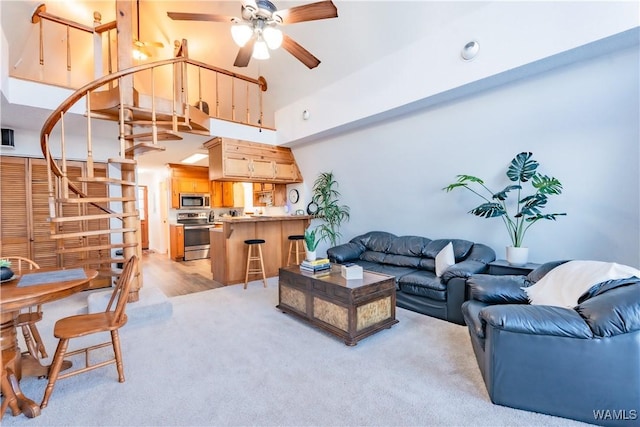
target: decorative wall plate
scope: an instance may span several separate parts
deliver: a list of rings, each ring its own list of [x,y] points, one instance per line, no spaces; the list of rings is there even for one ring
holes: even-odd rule
[[[318,211],[318,206],[315,202],[311,201],[307,206],[307,213],[310,215],[315,215]]]
[[[289,201],[294,204],[298,202],[299,200],[299,193],[297,189],[291,189],[289,193]]]

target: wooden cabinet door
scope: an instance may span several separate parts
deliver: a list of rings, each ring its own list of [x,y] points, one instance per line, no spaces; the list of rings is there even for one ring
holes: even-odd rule
[[[183,226],[175,225],[170,225],[170,257],[175,260],[182,260],[184,257],[184,231]]]
[[[293,181],[296,177],[295,165],[292,163],[275,162],[275,178],[281,180],[289,180]]]
[[[178,190],[179,193],[194,193],[194,181],[191,179],[182,178],[178,178],[177,180]]]
[[[171,208],[177,209],[180,207],[179,188],[179,181],[177,178],[173,178],[170,180],[171,196]]]
[[[27,159],[4,156],[0,156],[0,210],[1,214],[0,223],[0,256],[20,256],[31,258],[32,236],[32,230],[30,226],[31,216],[31,210],[29,206],[28,169]]]
[[[199,193],[208,193],[210,192],[209,183],[208,179],[195,179],[193,184],[194,192]]]
[[[250,171],[250,160],[229,157],[229,158],[224,159],[224,172],[225,176],[229,176],[249,178],[251,176]]]
[[[251,176],[254,178],[265,178],[270,179],[274,177],[274,166],[272,161],[253,159],[251,166]]]

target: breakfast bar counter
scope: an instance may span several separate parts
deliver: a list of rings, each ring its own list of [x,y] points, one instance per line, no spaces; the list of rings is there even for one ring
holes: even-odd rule
[[[302,235],[310,223],[312,217],[308,215],[297,215],[261,216],[219,217],[215,220],[222,225],[210,230],[210,248],[212,279],[225,285],[244,283],[247,253],[247,245],[243,242],[248,239],[264,239],[266,243],[262,247],[266,277],[278,276],[279,268],[286,266],[289,244],[288,236],[297,234]]]

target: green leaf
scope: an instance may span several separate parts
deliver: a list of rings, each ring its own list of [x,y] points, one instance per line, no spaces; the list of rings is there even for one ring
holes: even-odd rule
[[[504,210],[503,206],[498,203],[485,203],[473,209],[469,212],[477,216],[487,218],[497,217],[505,215],[506,211]]]
[[[535,174],[538,166],[538,162],[532,159],[533,153],[529,152],[521,152],[511,162],[506,174],[511,181],[528,182]]]
[[[517,190],[523,188],[519,185],[512,185],[508,186],[500,192],[496,193],[491,198],[503,201],[504,201],[508,198],[507,193],[511,191],[512,190]]]
[[[562,185],[559,180],[553,177],[549,177],[545,175],[538,174],[533,177],[532,183],[533,187],[537,189],[539,193],[550,195],[556,195],[562,193]]]

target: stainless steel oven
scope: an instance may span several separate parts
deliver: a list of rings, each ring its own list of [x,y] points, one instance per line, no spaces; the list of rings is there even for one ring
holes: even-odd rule
[[[177,222],[184,225],[184,261],[199,259],[209,258],[210,254],[210,229],[215,226],[209,222],[209,213],[205,212],[197,213],[179,213],[177,217]]]

